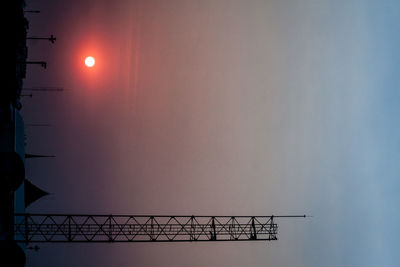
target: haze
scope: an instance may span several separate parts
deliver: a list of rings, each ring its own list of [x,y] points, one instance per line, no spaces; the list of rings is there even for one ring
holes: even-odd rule
[[[232,215],[309,214],[314,218],[279,221],[279,240],[265,244],[257,242],[180,244],[42,245],[39,253],[28,252],[28,266],[357,266],[396,266],[397,259],[399,184],[399,89],[399,5],[397,1],[233,1],[228,0],[198,1],[162,0],[130,1],[29,1],[27,8],[41,10],[41,14],[29,15],[31,35],[54,34],[58,39],[54,45],[36,41],[29,42],[29,58],[48,61],[48,70],[29,65],[25,86],[60,86],[67,89],[62,93],[38,93],[23,102],[25,123],[52,123],[52,128],[28,128],[27,152],[57,154],[56,159],[28,161],[28,173],[31,181],[54,194],[32,205],[30,212]],[[83,64],[83,59],[90,54],[96,58],[96,66],[89,71]]]

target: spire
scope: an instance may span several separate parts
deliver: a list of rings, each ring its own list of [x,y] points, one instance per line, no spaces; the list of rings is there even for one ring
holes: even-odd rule
[[[25,197],[25,208],[29,206],[30,204],[43,197],[49,194],[49,193],[43,190],[32,184],[29,180],[25,179],[24,181]]]

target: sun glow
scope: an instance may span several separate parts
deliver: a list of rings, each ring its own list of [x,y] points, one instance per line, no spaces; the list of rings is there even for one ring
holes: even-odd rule
[[[95,59],[93,57],[89,56],[90,57],[86,57],[85,61],[85,65],[88,67],[93,67],[95,64]]]

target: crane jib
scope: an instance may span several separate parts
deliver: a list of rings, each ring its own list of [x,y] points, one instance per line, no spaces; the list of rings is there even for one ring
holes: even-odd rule
[[[80,215],[58,214],[15,214],[14,232],[15,240],[20,243],[63,242],[90,242],[94,243],[109,242],[167,242],[220,241],[266,241],[277,240],[277,234],[278,226],[273,219],[281,217],[306,217],[302,216],[189,216],[170,216],[166,215],[158,216],[136,215]]]

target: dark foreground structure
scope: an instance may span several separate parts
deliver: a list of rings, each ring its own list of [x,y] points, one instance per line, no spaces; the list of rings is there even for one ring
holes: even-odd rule
[[[1,56],[2,62],[0,101],[0,266],[24,266],[25,260],[24,245],[19,246],[14,239],[14,210],[24,211],[24,188],[23,183],[25,176],[24,122],[19,112],[22,107],[20,100],[23,83],[26,73],[26,61],[27,55],[26,38],[27,30],[29,25],[24,15],[24,10],[25,2],[20,0],[2,1],[2,8],[4,15],[2,16],[3,32]],[[14,201],[17,197],[20,201]]]

